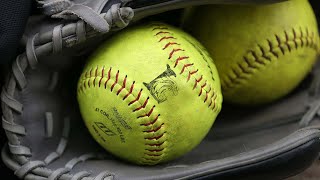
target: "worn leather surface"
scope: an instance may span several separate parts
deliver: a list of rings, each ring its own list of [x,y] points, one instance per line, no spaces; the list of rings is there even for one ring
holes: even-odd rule
[[[27,131],[27,136],[19,136],[21,145],[32,148],[32,156],[28,156],[32,162],[39,160],[47,162],[47,171],[42,172],[43,168],[37,168],[41,173],[27,173],[26,178],[34,179],[47,178],[48,174],[58,175],[62,172],[60,179],[68,179],[78,172],[91,171],[91,178],[100,174],[100,178],[105,176],[116,179],[149,179],[198,178],[215,176],[235,178],[248,173],[259,174],[272,174],[276,177],[285,177],[297,173],[303,169],[316,158],[314,151],[316,151],[318,142],[313,140],[320,137],[320,133],[317,126],[301,130],[299,123],[305,114],[311,114],[307,125],[319,125],[319,117],[312,112],[312,102],[317,100],[318,94],[317,86],[316,80],[317,74],[314,70],[299,88],[281,100],[269,105],[252,110],[226,106],[221,114],[217,119],[215,126],[211,129],[206,137],[198,147],[184,156],[172,162],[152,167],[143,167],[129,164],[105,152],[91,137],[83,123],[76,102],[76,92],[69,89],[76,89],[78,77],[90,51],[83,54],[68,51],[60,54],[39,58],[39,63],[35,70],[28,68],[25,73],[28,84],[22,91],[17,90],[13,97],[24,104],[24,114],[13,112],[15,123],[24,126]],[[22,176],[21,165],[17,155],[13,156],[6,146],[2,153],[2,157],[8,167]],[[290,163],[293,171],[288,172],[281,170],[282,164],[290,156],[295,156],[299,159],[303,158],[305,163]],[[42,36],[36,43],[46,42],[51,37],[47,34]],[[272,170],[265,169],[262,173],[259,163],[270,166]],[[311,156],[301,156],[297,153],[287,153],[295,150]],[[62,169],[67,166],[72,169]],[[291,162],[300,162],[300,160],[295,160]],[[62,170],[67,170],[64,174]]]

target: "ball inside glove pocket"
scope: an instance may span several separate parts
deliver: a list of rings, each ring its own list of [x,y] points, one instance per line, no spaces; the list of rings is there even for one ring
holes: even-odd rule
[[[141,93],[141,97],[146,103],[139,106],[132,103],[133,113],[142,119],[149,116],[156,118],[152,113],[168,102],[168,98],[189,101],[180,97],[178,93],[191,96],[189,90],[184,92],[183,87],[191,89],[197,96],[188,98],[199,100],[199,106],[214,107],[209,101],[213,96],[213,88],[218,89],[218,80],[212,80],[210,75],[216,74],[205,68],[214,67],[203,60],[193,61],[191,57],[206,57],[198,44],[182,32],[178,33],[173,27],[168,26],[172,31],[163,26],[159,26],[157,31],[153,33],[146,43],[156,39],[155,52],[150,57],[161,57],[164,51],[165,62],[153,62],[149,59],[147,64],[142,63],[146,61],[142,57],[135,61],[123,60],[130,51],[116,51],[107,45],[108,58],[118,69],[114,71],[105,65],[97,68],[95,63],[90,64],[89,60],[100,45],[111,39],[121,41],[115,38],[118,32],[107,32],[111,29],[116,30],[139,27],[133,23],[131,27],[127,27],[129,19],[138,24],[141,17],[157,14],[151,11],[155,4],[162,8],[166,3],[145,4],[145,9],[140,9],[143,1],[130,2],[113,6],[110,0],[104,7],[111,7],[109,11],[100,16],[93,13],[91,17],[76,21],[77,16],[70,16],[72,22],[61,25],[57,20],[49,25],[43,22],[34,27],[26,28],[33,30],[39,28],[39,33],[26,32],[29,38],[25,43],[27,49],[12,64],[12,70],[9,74],[1,94],[2,118],[2,126],[6,133],[8,143],[2,150],[2,160],[14,173],[18,178],[25,179],[152,179],[228,179],[232,178],[243,179],[282,179],[300,172],[309,166],[317,158],[320,147],[319,115],[320,103],[320,67],[317,63],[314,69],[295,91],[278,101],[257,107],[238,107],[225,104],[211,129],[202,130],[197,126],[188,125],[189,131],[183,131],[183,138],[194,138],[194,134],[198,132],[202,134],[192,146],[183,144],[183,140],[173,140],[168,148],[172,148],[181,147],[182,154],[174,154],[166,161],[154,163],[136,163],[135,150],[141,146],[131,137],[131,146],[120,150],[125,157],[118,156],[117,148],[109,152],[95,140],[90,133],[81,109],[78,93],[86,86],[106,87],[115,95],[121,95],[123,101],[135,102],[134,96],[125,98],[134,83],[133,92],[138,94],[143,87],[143,93],[150,93],[149,97]],[[109,126],[97,123],[91,131],[99,131],[98,136],[120,135],[118,129],[111,129]],[[132,124],[122,122],[124,109],[121,104],[116,110],[110,111],[122,128],[133,128]],[[92,94],[85,108],[99,109],[97,117],[107,116],[110,112],[90,105],[97,96]],[[67,19],[68,12],[79,12],[74,4],[65,11],[55,14],[56,18]],[[100,98],[100,104],[117,105],[115,98]],[[198,117],[189,116],[195,121],[207,116],[208,111],[201,111]],[[109,29],[99,23],[91,24],[102,17],[106,19]],[[169,132],[174,137],[182,128],[178,125]],[[134,68],[140,68],[151,74],[149,79],[143,79],[148,73],[143,74]],[[89,77],[90,81],[85,81],[83,85],[78,85],[80,77]],[[194,85],[201,77],[206,79],[207,84]],[[165,111],[180,113],[180,105]],[[131,81],[131,76],[142,79],[138,89],[138,82]],[[152,147],[151,154],[157,157],[159,149]],[[132,68],[130,74],[124,73],[120,68]],[[136,14],[134,19],[129,9],[125,5],[132,7]],[[205,75],[192,79],[199,70]],[[220,108],[221,100],[217,95],[216,107]],[[171,89],[161,94],[163,85]],[[155,134],[157,129],[144,129]],[[182,7],[176,0],[171,2],[177,6]],[[183,79],[185,84],[177,82],[177,78]],[[94,6],[97,13],[104,10]],[[187,48],[192,50],[193,54],[187,54]],[[141,122],[147,126],[154,122]],[[126,48],[130,48],[128,44],[120,44]],[[141,109],[145,109],[146,113],[139,113]],[[130,162],[127,157],[135,157]],[[212,86],[212,93],[209,87],[210,82]],[[151,101],[155,106],[148,106]],[[145,37],[138,33],[140,39]],[[134,38],[128,34],[127,39]],[[160,138],[160,136],[143,138]],[[194,70],[190,66],[198,66]],[[121,136],[117,136],[121,144]],[[175,47],[175,43],[182,46]],[[117,147],[117,143],[110,144]],[[119,59],[110,60],[115,57]],[[108,78],[113,80],[107,82]],[[178,72],[175,68],[180,68]]]

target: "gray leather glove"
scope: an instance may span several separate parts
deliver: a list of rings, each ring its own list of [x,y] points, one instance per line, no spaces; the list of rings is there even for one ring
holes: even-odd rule
[[[316,66],[314,70],[299,88],[289,96],[275,103],[262,107],[249,109],[224,106],[223,110],[213,128],[201,144],[195,149],[181,158],[171,162],[151,167],[136,166],[122,161],[109,154],[93,140],[84,125],[79,112],[76,99],[76,86],[79,75],[87,56],[101,41],[114,32],[154,14],[191,5],[215,3],[255,3],[268,1],[198,0],[175,0],[149,1],[145,0],[127,1],[116,0],[112,1],[103,0],[79,1],[59,1],[49,0],[40,2],[45,15],[58,19],[54,20],[41,17],[31,17],[24,37],[26,49],[25,53],[19,55],[13,65],[1,94],[1,104],[3,112],[2,121],[2,126],[6,133],[8,141],[7,145],[2,151],[2,160],[14,172],[17,177],[27,179],[128,179],[203,179],[207,178],[224,179],[281,179],[295,174],[308,167],[318,156],[320,148],[320,65]]]

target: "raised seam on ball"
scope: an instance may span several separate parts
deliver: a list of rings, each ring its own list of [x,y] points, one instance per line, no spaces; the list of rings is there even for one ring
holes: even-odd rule
[[[115,76],[112,76],[112,67],[106,70],[103,66],[100,71],[98,65],[95,69],[95,71],[92,67],[89,71],[84,72],[81,76],[82,77],[79,83],[78,90],[78,94],[83,93],[87,90],[91,88],[97,87],[101,88],[108,89],[112,92],[118,96],[122,91],[127,91],[125,96],[122,99],[123,101],[131,95],[135,99],[128,103],[128,107],[132,107],[133,104],[138,103],[141,105],[137,108],[132,108],[132,112],[136,112],[146,108],[149,101],[149,96],[144,100],[140,99],[143,92],[143,87],[139,91],[137,95],[134,90],[135,86],[135,81],[133,81],[131,85],[127,87],[128,76],[127,78],[127,74],[121,83],[119,83],[119,75],[121,71],[117,70]],[[152,117],[148,123],[140,124],[141,127],[149,127],[149,129],[145,130],[143,134],[148,134],[152,133],[152,136],[145,136],[145,146],[146,146],[144,154],[140,161],[143,164],[156,164],[160,162],[165,153],[164,152],[166,147],[164,143],[166,140],[165,135],[165,131],[159,135],[154,134],[164,127],[164,123],[162,123],[158,126],[154,127],[154,124],[159,121],[160,114],[154,115],[156,106],[154,104],[150,109],[146,110],[146,114],[137,116],[137,120],[138,119],[146,117]],[[117,84],[122,87],[115,91],[115,85]],[[114,80],[114,83],[112,85],[108,85],[109,80]]]
[[[293,28],[289,31],[284,31],[283,35],[276,34],[272,37],[276,39],[277,44],[273,44],[270,39],[266,39],[268,47],[266,48],[259,44],[255,45],[258,47],[254,50],[248,50],[242,61],[235,64],[235,67],[231,67],[231,72],[227,74],[223,77],[221,77],[221,82],[223,91],[227,91],[235,88],[240,85],[244,84],[244,81],[248,81],[250,77],[254,74],[254,69],[259,70],[260,66],[266,66],[268,62],[272,62],[274,58],[275,59],[279,59],[280,55],[285,55],[290,52],[297,49],[302,48],[311,48],[317,51],[319,50],[318,37],[315,32],[311,32],[308,28],[304,29],[306,30],[304,33],[302,27],[298,28]],[[293,33],[293,37],[291,39],[289,33]]]
[[[179,53],[187,51],[182,48],[180,43],[177,42],[177,37],[175,37],[168,27],[162,24],[152,24],[152,32],[154,32],[154,36],[158,37],[158,43],[165,42],[161,50],[166,50],[170,48],[171,51],[168,55],[168,60],[173,63],[173,67],[176,68],[181,63],[183,63],[183,66],[180,71],[180,74],[188,73],[187,78],[187,82],[193,79],[194,83],[193,90],[195,90],[197,86],[201,86],[199,91],[198,96],[205,96],[203,102],[208,104],[208,108],[214,111],[219,111],[220,107],[216,103],[218,96],[214,89],[200,73],[198,69],[195,69],[194,64],[188,61],[190,57],[185,55],[177,56]],[[209,66],[210,72],[211,70]],[[212,72],[211,73],[213,76]]]

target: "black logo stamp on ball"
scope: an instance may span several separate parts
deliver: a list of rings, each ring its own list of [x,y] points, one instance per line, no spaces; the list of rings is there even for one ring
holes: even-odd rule
[[[113,136],[117,134],[115,133],[107,127],[107,126],[100,122],[94,122],[97,127],[103,132],[107,135],[109,136]]]
[[[161,74],[149,83],[143,83],[147,88],[155,99],[159,104],[167,100],[169,96],[170,97],[175,96],[178,94],[178,88],[176,82],[171,78],[176,76],[175,72],[171,69],[169,65],[167,65],[167,69]]]

